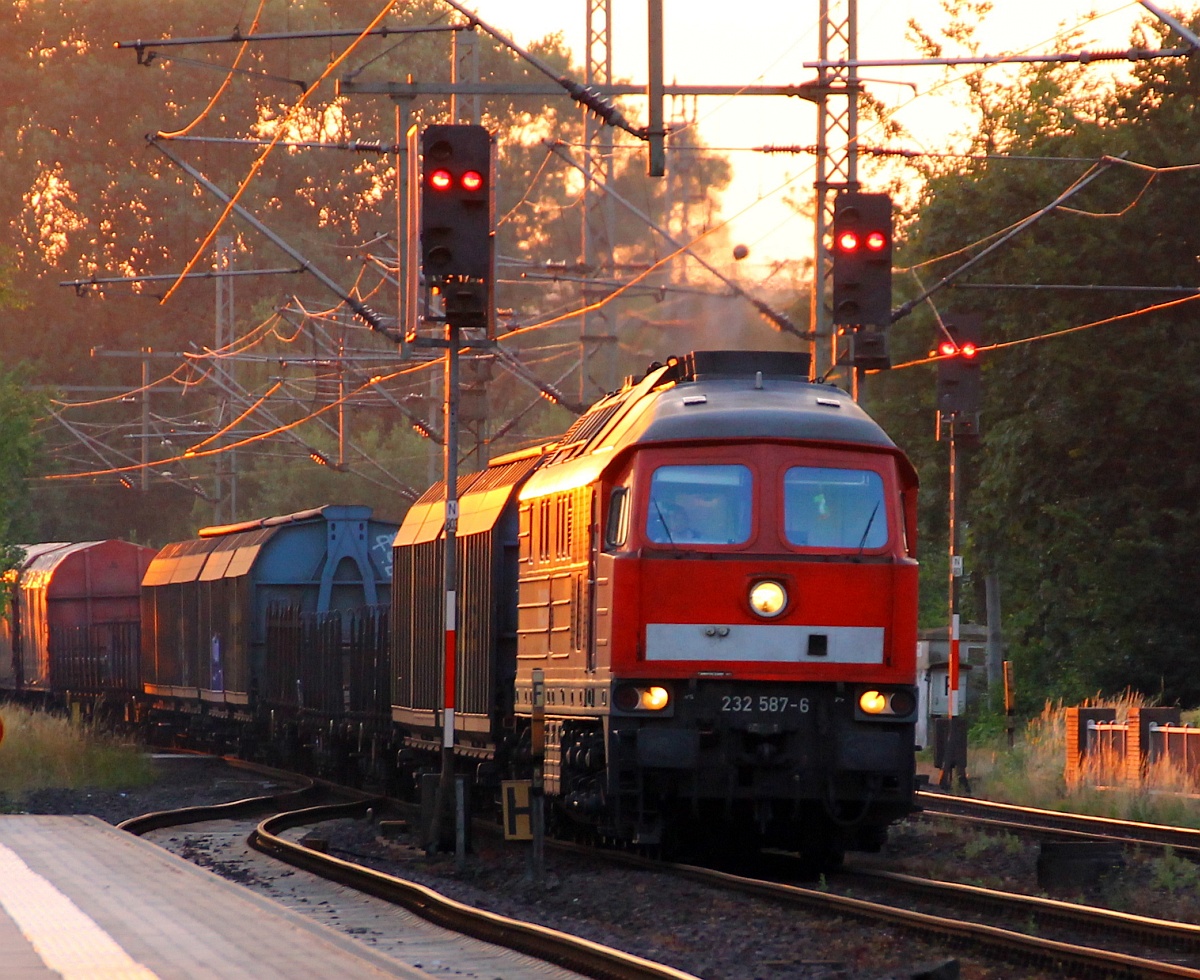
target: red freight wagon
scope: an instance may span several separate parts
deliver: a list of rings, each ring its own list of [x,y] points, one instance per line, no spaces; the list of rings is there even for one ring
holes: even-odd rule
[[[10,655],[0,667],[0,683],[17,691],[95,694],[111,691],[137,691],[140,641],[140,582],[156,550],[120,540],[88,542],[29,546],[16,578],[9,624]]]

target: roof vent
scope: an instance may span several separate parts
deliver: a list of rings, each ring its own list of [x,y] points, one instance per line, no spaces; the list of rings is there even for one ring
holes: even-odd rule
[[[743,377],[754,380],[759,374],[764,379],[783,379],[797,381],[809,381],[811,359],[807,352],[768,351],[695,351],[686,355],[682,380],[697,381],[718,378],[732,378]]]

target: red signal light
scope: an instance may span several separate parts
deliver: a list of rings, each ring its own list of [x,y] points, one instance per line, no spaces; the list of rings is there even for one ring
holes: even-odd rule
[[[453,178],[449,171],[444,169],[436,169],[428,177],[430,187],[437,191],[445,191],[450,189],[453,183]]]
[[[962,346],[957,346],[953,341],[948,339],[940,341],[937,351],[938,355],[944,357],[959,357],[969,360],[974,359],[978,353],[978,349],[975,343],[968,341],[963,342]]]
[[[865,239],[866,248],[870,251],[879,252],[886,248],[887,244],[887,237],[882,231],[869,231]]]
[[[844,252],[852,252],[857,251],[860,243],[857,231],[848,230],[840,233],[837,240],[837,245],[840,250]]]
[[[469,192],[474,192],[480,190],[483,186],[484,181],[482,176],[479,172],[472,170],[468,170],[462,176],[460,180],[460,184],[463,189]]]

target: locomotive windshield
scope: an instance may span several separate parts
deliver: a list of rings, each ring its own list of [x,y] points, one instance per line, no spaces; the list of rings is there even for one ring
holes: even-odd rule
[[[647,537],[652,542],[670,544],[686,543],[723,545],[745,543],[751,534],[752,479],[749,467],[729,464],[671,465],[658,467],[652,475],[647,520]]]
[[[887,517],[881,476],[872,471],[815,467],[792,467],[786,471],[784,483],[785,494],[784,519],[787,541],[797,546],[859,550],[884,547],[888,540]]]

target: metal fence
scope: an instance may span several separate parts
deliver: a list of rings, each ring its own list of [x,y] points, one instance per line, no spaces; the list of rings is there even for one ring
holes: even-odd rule
[[[1071,785],[1084,781],[1117,781],[1125,783],[1140,783],[1152,772],[1172,771],[1192,784],[1200,784],[1200,728],[1182,724],[1180,709],[1159,707],[1130,707],[1125,721],[1118,721],[1116,708],[1090,707],[1067,708],[1066,756],[1065,777]]]

